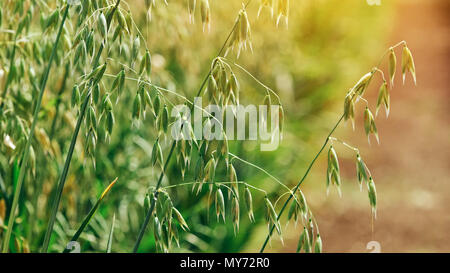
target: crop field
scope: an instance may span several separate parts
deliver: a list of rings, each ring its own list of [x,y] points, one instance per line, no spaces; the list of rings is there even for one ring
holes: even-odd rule
[[[0,11],[0,250],[4,253],[80,253],[293,252],[310,253],[333,252],[447,252],[445,231],[450,227],[448,189],[444,179],[449,173],[447,62],[449,54],[447,3],[443,1],[235,0],[224,1],[210,0],[1,0]],[[429,233],[429,224],[436,229]]]

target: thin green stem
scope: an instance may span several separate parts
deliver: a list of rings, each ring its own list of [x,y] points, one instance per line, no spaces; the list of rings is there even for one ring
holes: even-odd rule
[[[69,5],[67,3],[65,10],[55,42],[53,46],[52,52],[46,69],[44,73],[42,82],[41,83],[40,91],[37,103],[34,112],[33,121],[32,123],[22,159],[19,176],[17,183],[11,208],[10,213],[8,224],[8,229],[4,238],[3,245],[2,253],[7,253],[9,249],[9,244],[12,231],[16,215],[16,211],[21,190],[29,158],[29,154],[32,140],[34,135],[34,131],[37,123],[39,111],[40,111],[42,99],[45,89],[51,67],[54,57],[56,54],[57,47],[63,28],[65,22],[68,15]]]
[[[169,154],[164,165],[164,167],[160,175],[158,182],[154,191],[154,197],[151,201],[150,208],[147,213],[144,221],[139,232],[137,240],[134,246],[133,251],[135,253],[137,252],[142,239],[154,209],[158,194],[161,184],[162,179],[164,175],[165,168],[168,164],[171,158],[174,149],[176,145],[175,139],[172,143],[171,149]],[[232,29],[228,35],[217,55],[214,59],[215,59],[221,56],[228,42],[238,25],[238,21],[237,19]],[[214,66],[212,66],[203,81],[197,93],[196,97],[200,96],[208,80],[208,79],[212,72]],[[244,7],[246,7],[250,4],[251,0],[248,0]],[[191,106],[192,111],[193,106]]]
[[[285,202],[281,209],[279,214],[278,215],[277,220],[279,221],[285,209],[305,179],[309,173],[315,162],[322,152],[328,143],[330,139],[331,136],[340,124],[344,118],[344,115],[342,115],[328,135],[322,146],[311,162],[304,175],[302,178],[295,187],[291,194]],[[260,248],[260,253],[264,252],[266,246],[270,239],[275,228],[275,225],[272,225],[272,226],[269,233],[266,238],[261,249]]]
[[[63,170],[58,183],[55,199],[53,203],[48,225],[47,228],[42,249],[42,252],[47,252],[55,220],[67,176],[69,169],[75,146],[78,136],[85,114],[89,100],[91,95],[91,91],[93,80],[92,78],[89,84],[88,91],[81,107],[80,113],[78,117],[77,123],[72,137],[69,149],[65,162]],[[101,55],[104,48],[104,43],[102,43],[98,50],[93,63],[93,72],[98,66],[99,60]],[[109,31],[109,29],[113,16],[119,5],[121,0],[117,0],[117,1],[113,9],[109,15],[107,19],[107,27]]]

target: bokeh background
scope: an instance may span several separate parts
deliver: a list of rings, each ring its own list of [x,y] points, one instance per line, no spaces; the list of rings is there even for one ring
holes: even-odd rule
[[[253,52],[244,50],[238,60],[234,52],[226,56],[230,63],[236,62],[278,93],[285,109],[286,121],[283,142],[275,152],[260,152],[259,143],[248,141],[230,143],[231,152],[259,166],[289,186],[294,186],[302,176],[330,130],[342,113],[345,94],[359,79],[376,65],[386,49],[402,40],[406,41],[415,58],[418,85],[414,86],[410,78],[402,86],[398,67],[395,86],[391,93],[391,112],[387,120],[382,110],[376,119],[381,143],[369,145],[363,129],[362,110],[359,106],[355,132],[348,123],[341,125],[336,132],[336,137],[358,147],[376,182],[378,195],[377,219],[373,221],[366,191],[360,192],[354,169],[354,153],[338,145],[343,180],[342,197],[332,190],[327,197],[325,184],[326,162],[325,152],[317,161],[302,188],[319,225],[324,252],[368,252],[367,243],[374,240],[380,243],[382,252],[450,252],[450,179],[449,105],[450,2],[446,0],[381,0],[381,6],[371,6],[365,1],[318,0],[290,1],[289,28],[281,20],[279,27],[265,9],[257,19],[259,1],[254,0],[247,9],[252,29]],[[119,175],[119,180],[81,238],[83,252],[101,252],[105,248],[113,214],[117,216],[112,248],[114,253],[131,251],[144,217],[143,201],[149,187],[154,185],[160,169],[151,167],[150,151],[157,134],[151,129],[154,121],[148,120],[139,127],[133,126],[130,115],[132,99],[128,98],[117,107],[116,123],[110,144],[100,143],[95,154],[96,168],[86,159],[82,140],[78,143],[65,189],[51,245],[51,251],[61,251],[108,182]],[[129,6],[137,23],[142,29],[153,59],[153,81],[190,99],[196,93],[214,58],[231,28],[242,3],[234,0],[224,1],[211,0],[211,30],[203,33],[198,6],[194,24],[189,24],[186,1],[170,1],[166,7],[160,0],[152,12],[152,21],[147,24],[143,0],[129,0]],[[216,252],[258,252],[267,234],[262,195],[254,194],[256,223],[250,223],[242,210],[240,232],[235,236],[230,220],[225,224],[216,222],[213,210],[207,211],[207,194],[194,195],[189,188],[170,190],[175,205],[182,213],[191,228],[191,232],[181,233],[180,247],[174,247],[171,251]],[[70,78],[60,111],[64,114],[52,144],[56,152],[51,156],[36,145],[38,171],[35,178],[28,176],[21,202],[15,232],[25,237],[33,250],[38,250],[42,242],[54,189],[77,113],[70,105],[70,91],[79,74]],[[273,202],[285,191],[264,173],[250,166],[235,161],[239,179],[266,190]],[[284,245],[275,235],[266,251],[273,252],[294,252],[302,228],[282,219]],[[54,69],[44,99],[44,110],[50,119],[40,118],[40,127],[49,132],[54,111],[54,102],[64,69]],[[241,84],[241,104],[262,104],[266,91],[248,76],[236,69],[236,73]],[[12,164],[4,154],[0,154],[0,172],[7,187],[8,195],[12,193]],[[182,182],[179,166],[172,160],[163,183],[173,185]],[[155,252],[153,232],[149,228],[139,250],[143,252]],[[374,112],[379,82],[375,82],[366,93],[370,106]],[[166,155],[171,140],[163,139],[161,143]],[[132,86],[125,93],[135,93],[137,86]],[[225,170],[218,169],[218,176],[225,176]],[[283,198],[275,206],[279,212]],[[380,68],[386,71],[386,58]],[[397,60],[402,59],[398,49]],[[185,182],[193,176],[188,174]]]

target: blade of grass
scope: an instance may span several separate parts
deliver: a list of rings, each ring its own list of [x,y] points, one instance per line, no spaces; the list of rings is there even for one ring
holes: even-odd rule
[[[144,221],[139,232],[138,237],[134,246],[133,251],[135,253],[137,252],[142,239],[154,209],[156,201],[158,197],[159,189],[160,189],[163,176],[164,176],[165,170],[172,156],[174,149],[176,145],[175,139],[172,143],[170,151],[160,175],[154,191],[154,197],[151,201],[150,208],[147,213]],[[221,56],[228,42],[238,25],[238,21],[237,19],[232,29],[229,33],[221,48],[216,56],[216,58]],[[197,93],[196,97],[200,96],[207,81],[212,72],[212,66],[204,79]],[[248,0],[244,7],[246,9],[252,0]],[[191,112],[194,106],[195,105],[191,105]]]
[[[112,243],[114,230],[115,226],[115,222],[116,218],[115,214],[113,214],[113,218],[110,231],[108,239],[106,253],[111,253]]]
[[[42,252],[47,252],[56,217],[57,212],[61,198],[67,176],[69,169],[75,146],[81,125],[83,121],[86,110],[91,94],[91,89],[93,81],[92,79],[89,84],[88,92],[84,101],[83,102],[74,132],[71,141],[68,153],[65,161],[63,170],[59,180],[56,193],[56,197],[53,203],[52,210],[50,215],[49,222],[45,236],[43,245]],[[105,43],[101,43],[94,60],[93,67],[93,72],[98,66],[98,62],[104,48]],[[117,0],[117,1],[113,9],[109,14],[107,19],[107,23],[108,31],[110,26],[113,16],[119,5],[121,0]]]
[[[25,173],[27,169],[31,144],[33,138],[36,125],[38,119],[38,115],[41,107],[42,98],[43,96],[53,60],[56,53],[58,43],[60,39],[64,24],[68,15],[69,5],[70,4],[66,4],[65,11],[58,32],[47,67],[43,75],[43,79],[41,83],[39,96],[37,102],[34,112],[32,125],[31,125],[29,134],[22,159],[18,181],[15,189],[12,206],[11,207],[8,223],[8,228],[4,238],[3,245],[2,253],[7,253],[9,249],[9,244],[12,231],[15,219],[16,213],[15,213],[18,205],[18,201],[24,179]]]
[[[82,223],[76,232],[73,236],[70,241],[77,241],[84,230],[98,209],[101,203],[104,198],[109,192],[116,182],[117,182],[118,178],[115,178],[115,180],[111,182],[109,186],[105,189],[95,204],[91,209],[88,214],[84,219]],[[63,253],[67,253],[71,250],[66,248],[63,252]]]

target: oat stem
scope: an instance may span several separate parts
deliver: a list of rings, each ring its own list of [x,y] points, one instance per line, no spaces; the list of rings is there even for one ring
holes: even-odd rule
[[[19,197],[27,168],[29,157],[30,148],[38,118],[38,116],[41,106],[42,99],[45,89],[54,57],[56,54],[57,47],[62,31],[65,22],[68,15],[69,5],[67,3],[65,10],[54,45],[52,51],[48,64],[44,73],[40,88],[39,96],[35,107],[32,124],[30,128],[30,132],[27,140],[24,152],[21,163],[19,176],[15,190],[14,195],[12,206],[10,212],[8,224],[8,228],[3,242],[3,253],[7,253],[9,249],[9,244],[12,231],[16,215],[16,210],[18,205]]]

